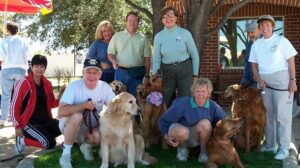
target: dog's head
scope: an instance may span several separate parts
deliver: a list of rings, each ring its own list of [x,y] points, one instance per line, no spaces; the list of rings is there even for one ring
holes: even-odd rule
[[[116,80],[115,80],[111,82],[110,85],[110,86],[115,94],[116,95],[117,95],[123,92],[127,91],[127,89],[125,85],[120,81]]]
[[[230,97],[234,99],[236,98],[240,98],[243,91],[244,91],[244,87],[243,86],[238,84],[236,84],[228,86],[225,92],[224,91],[224,95],[226,98],[230,98]]]
[[[110,108],[116,113],[123,113],[125,112],[131,115],[137,115],[140,111],[139,107],[136,102],[136,98],[132,95],[126,92],[123,92],[121,93],[115,97],[109,105]]]
[[[215,139],[220,140],[229,140],[237,133],[239,129],[243,124],[243,119],[239,118],[234,118],[236,119],[223,119],[217,122],[217,123],[214,129],[213,136]]]
[[[152,92],[155,91],[162,92],[163,90],[163,86],[162,77],[161,75],[158,75],[154,76],[150,77],[150,78],[149,82],[145,84],[145,91],[147,95]]]
[[[141,99],[139,100],[143,99],[146,99],[145,86],[145,84],[141,83],[143,84],[138,84],[136,90],[137,99]]]

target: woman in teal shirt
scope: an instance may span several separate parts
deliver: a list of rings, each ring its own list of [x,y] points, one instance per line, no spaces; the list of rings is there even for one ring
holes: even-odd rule
[[[197,77],[199,74],[199,57],[197,49],[191,33],[187,30],[183,28],[177,26],[177,22],[178,12],[172,7],[168,7],[163,8],[160,13],[162,22],[164,25],[164,29],[156,34],[154,40],[154,50],[152,70],[152,75],[156,75],[159,68],[162,72],[162,77],[164,88],[164,100],[168,107],[172,102],[172,96],[177,88],[178,96],[191,96],[190,88],[193,81],[193,77]]]

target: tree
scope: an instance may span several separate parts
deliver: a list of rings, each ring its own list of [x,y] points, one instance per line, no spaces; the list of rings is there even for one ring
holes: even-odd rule
[[[47,49],[54,49],[61,48],[74,47],[78,50],[88,47],[94,41],[95,37],[95,32],[96,28],[100,21],[105,20],[109,20],[112,24],[116,30],[120,30],[124,29],[124,17],[130,9],[128,5],[122,0],[113,0],[115,1],[107,0],[66,0],[62,1],[58,0],[53,0],[54,7],[52,13],[45,15],[40,14],[32,16],[18,14],[14,16],[18,19],[28,20],[30,19],[34,21],[26,27],[27,33],[31,38],[39,40],[48,44]],[[146,23],[141,23],[144,25],[146,26]]]

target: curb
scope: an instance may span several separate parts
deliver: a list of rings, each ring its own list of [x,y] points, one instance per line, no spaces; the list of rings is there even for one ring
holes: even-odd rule
[[[53,148],[55,149],[46,150],[38,151],[29,155],[28,155],[23,159],[19,162],[16,168],[34,168],[34,164],[33,164],[35,159],[42,155],[53,151],[57,149],[57,147]]]

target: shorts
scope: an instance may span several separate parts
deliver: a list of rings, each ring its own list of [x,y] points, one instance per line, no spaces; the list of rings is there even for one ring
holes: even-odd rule
[[[183,126],[189,129],[189,138],[187,143],[188,147],[193,148],[200,145],[200,144],[193,135],[195,128],[194,126],[190,127],[187,127],[179,123],[174,123],[169,127],[169,131],[173,128],[177,126]]]
[[[88,129],[88,128],[85,123],[85,122],[84,120],[80,127],[80,129],[77,136],[76,140],[80,143],[84,143],[85,141],[85,134],[87,133]],[[59,128],[63,135],[64,133],[65,121],[67,117],[63,117],[59,119]],[[98,121],[93,118],[92,119],[92,124],[93,128],[99,125]]]

